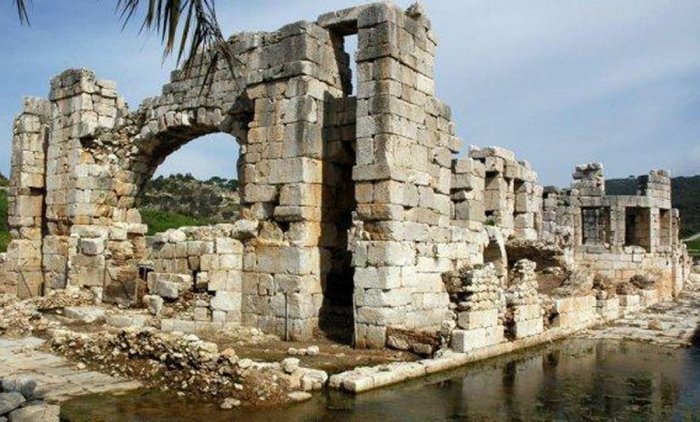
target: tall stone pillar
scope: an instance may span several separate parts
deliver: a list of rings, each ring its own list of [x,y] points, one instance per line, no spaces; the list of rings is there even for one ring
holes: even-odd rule
[[[42,294],[44,287],[44,279],[42,269],[42,235],[45,230],[44,212],[46,159],[45,151],[50,113],[48,100],[35,98],[26,98],[24,104],[23,112],[15,119],[13,130],[11,169],[11,186],[9,194],[9,223],[12,239],[8,247],[7,260],[7,280],[16,286],[18,297],[25,298]]]
[[[455,136],[449,108],[434,98],[433,64],[436,42],[428,21],[416,7],[405,12],[392,5],[376,4],[363,9],[358,16],[358,53],[357,159],[352,178],[356,182],[357,212],[360,221],[353,246],[356,343],[357,347],[384,347],[387,326],[398,326],[409,329],[434,328],[442,321],[448,300],[440,273],[450,270],[449,227],[452,214],[450,194],[452,154],[459,149],[459,140]]]

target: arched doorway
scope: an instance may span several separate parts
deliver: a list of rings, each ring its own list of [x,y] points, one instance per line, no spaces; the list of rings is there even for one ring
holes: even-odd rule
[[[198,226],[231,222],[239,218],[240,208],[240,201],[237,163],[240,152],[240,147],[235,137],[222,133],[214,133],[195,138],[166,157],[140,191],[136,203],[141,215],[143,223],[149,226],[148,235],[183,226]]]

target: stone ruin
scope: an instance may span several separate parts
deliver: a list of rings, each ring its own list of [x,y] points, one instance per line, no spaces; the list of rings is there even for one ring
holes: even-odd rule
[[[616,315],[627,306],[671,298],[679,292],[688,273],[688,257],[678,237],[679,214],[671,205],[669,173],[657,170],[639,179],[638,196],[606,196],[601,164],[577,166],[570,189],[542,188],[532,167],[505,149],[472,147],[463,158],[449,107],[435,96],[434,64],[437,42],[429,20],[418,6],[405,11],[389,3],[377,3],[325,14],[313,22],[294,22],[274,32],[239,33],[228,40],[236,61],[233,71],[223,63],[214,71],[210,85],[203,85],[209,57],[205,51],[193,70],[175,70],[159,96],[145,100],[136,110],[130,110],[112,82],[98,79],[90,70],[69,70],[52,79],[48,98],[27,98],[13,128],[9,224],[12,237],[0,278],[0,289],[25,298],[68,288],[91,289],[107,303],[142,307],[143,297],[156,295],[172,302],[185,294],[197,295],[192,308],[177,319],[162,320],[163,330],[223,329],[229,324],[250,325],[295,341],[311,338],[315,330],[340,330],[359,347],[385,347],[388,329],[404,332],[445,332],[457,350],[465,351],[504,341],[505,324],[516,338],[533,335],[550,326],[577,326],[596,314]],[[212,227],[179,229],[148,237],[137,207],[145,184],[168,155],[204,134],[230,133],[241,146],[237,162],[241,208],[238,220]],[[567,292],[559,297],[536,292],[535,264],[507,258],[510,240],[556,250],[567,269],[606,278],[611,283],[622,283],[641,275],[654,280],[644,293],[622,295],[564,282]],[[354,58],[345,51],[345,38],[357,34],[358,46]],[[454,281],[468,297],[450,293],[447,286]]]

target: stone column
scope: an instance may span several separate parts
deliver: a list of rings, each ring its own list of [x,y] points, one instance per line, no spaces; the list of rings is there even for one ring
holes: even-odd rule
[[[355,270],[356,342],[357,347],[384,347],[387,325],[411,329],[434,328],[442,321],[448,300],[440,274],[450,269],[449,226],[452,215],[450,195],[452,154],[459,150],[459,140],[455,136],[449,108],[434,98],[433,64],[436,42],[427,19],[415,7],[405,12],[392,5],[376,4],[363,9],[358,16],[358,44],[357,61],[359,78],[357,116],[357,159],[353,173],[358,204],[358,222],[355,239],[352,243]]]
[[[11,186],[9,194],[9,223],[12,239],[8,247],[7,260],[7,278],[11,284],[15,284],[18,297],[25,298],[43,294],[44,282],[42,267],[42,236],[45,230],[44,210],[46,159],[45,149],[50,113],[48,100],[34,98],[26,98],[24,104],[23,112],[16,118],[13,129],[11,176]]]

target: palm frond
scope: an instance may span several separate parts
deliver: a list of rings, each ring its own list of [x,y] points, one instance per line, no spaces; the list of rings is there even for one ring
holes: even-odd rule
[[[203,87],[207,84],[220,61],[224,60],[234,77],[234,63],[238,63],[223,35],[217,19],[215,4],[215,0],[117,0],[116,10],[124,27],[139,16],[143,16],[139,32],[152,31],[159,34],[163,47],[163,61],[177,50],[177,66],[182,65],[186,72],[195,67],[195,60],[199,59],[198,65],[207,65]],[[12,0],[22,24],[29,24],[28,6],[32,0]]]
[[[159,34],[163,45],[163,60],[176,52],[177,65],[182,64],[184,69],[188,71],[194,67],[195,61],[199,57],[199,64],[204,64],[204,59],[208,60],[204,82],[207,83],[220,60],[224,60],[233,73],[235,59],[223,35],[217,20],[215,5],[215,0],[117,0],[117,11],[124,25],[131,21],[137,16],[143,16],[140,31],[152,31]]]
[[[27,9],[28,3],[29,5],[30,0],[13,0],[13,3],[17,10],[18,16],[21,24],[30,25],[29,17]]]

